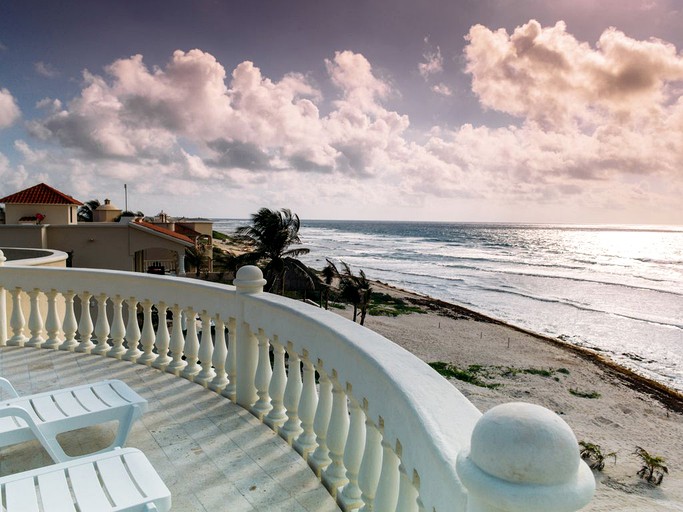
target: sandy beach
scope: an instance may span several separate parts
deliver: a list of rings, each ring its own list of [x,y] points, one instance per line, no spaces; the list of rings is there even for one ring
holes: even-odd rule
[[[488,388],[451,378],[452,383],[483,412],[498,404],[513,401],[522,401],[542,405],[558,413],[573,429],[578,439],[600,445],[604,452],[616,452],[616,463],[609,458],[602,472],[594,471],[598,487],[594,498],[584,511],[637,511],[660,512],[683,511],[683,397],[602,360],[599,355],[570,347],[558,341],[538,336],[439,301],[375,283],[374,290],[401,297],[421,306],[425,313],[402,314],[396,317],[368,316],[365,325],[407,349],[428,363],[442,361],[466,369],[474,364],[476,373]],[[650,454],[664,457],[669,470],[660,486],[653,486],[635,475],[642,465],[634,453],[636,446],[644,447]],[[351,308],[337,311],[347,317],[351,317]]]

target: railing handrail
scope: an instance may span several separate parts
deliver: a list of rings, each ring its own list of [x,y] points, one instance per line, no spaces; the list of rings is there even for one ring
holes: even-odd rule
[[[6,344],[8,325],[14,334],[8,342],[98,353],[156,366],[213,388],[241,404],[275,429],[305,457],[345,510],[352,510],[364,503],[375,501],[375,510],[393,509],[403,499],[401,510],[484,512],[498,509],[497,503],[487,503],[487,486],[506,490],[517,504],[511,510],[550,510],[576,510],[591,496],[593,481],[576,452],[550,485],[538,485],[538,475],[516,467],[515,436],[528,427],[516,425],[519,414],[537,417],[535,424],[540,437],[564,437],[563,452],[549,445],[531,456],[566,462],[576,442],[570,428],[552,412],[512,406],[496,416],[482,415],[460,392],[417,357],[378,334],[330,312],[261,291],[265,282],[256,267],[241,268],[234,286],[175,277],[106,270],[33,267],[0,267],[0,345]],[[504,471],[495,476],[481,469],[493,450],[507,451]],[[156,334],[152,325],[152,305],[174,310],[171,336],[165,323],[160,322]],[[137,316],[128,314],[127,326],[123,325],[122,305],[129,309],[143,307],[142,331]],[[204,328],[215,321],[216,327],[229,324],[230,349],[222,328],[211,334]],[[81,309],[79,322],[74,316],[74,295],[91,306]],[[57,317],[56,295],[63,294],[64,324]],[[368,469],[372,485],[357,476],[367,464]],[[97,300],[96,326],[90,312],[93,297]],[[505,428],[502,442],[494,432],[501,421]],[[317,392],[311,371],[320,373],[321,383]],[[12,317],[8,323],[4,305],[12,305]],[[478,428],[478,444],[467,450]],[[285,372],[284,353],[289,354],[290,368]],[[64,343],[55,342],[63,325]],[[203,329],[198,340],[196,314]],[[31,310],[27,323],[21,309]],[[269,348],[273,350],[274,363],[268,361]],[[533,508],[534,499],[547,508]],[[11,302],[5,299],[5,290],[11,292]],[[321,455],[315,445],[329,450]],[[94,330],[97,346],[90,340]],[[551,498],[559,492],[563,499]],[[152,353],[161,346],[163,353]],[[112,315],[111,330],[107,316]]]

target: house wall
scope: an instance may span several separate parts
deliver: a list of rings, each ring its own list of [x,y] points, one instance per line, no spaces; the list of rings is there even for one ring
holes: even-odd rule
[[[45,219],[41,222],[44,224],[61,225],[72,225],[77,223],[77,214],[78,206],[74,205],[56,205],[34,204],[5,204],[5,222],[7,225],[14,224],[18,224],[20,218],[34,216],[38,213],[45,215]]]
[[[141,253],[136,267],[136,252],[156,248],[164,250],[164,254],[172,254],[167,251],[184,251],[184,247],[178,243],[153,234],[142,231],[123,223],[84,223],[75,225],[0,225],[0,246],[53,249],[73,254],[72,266],[84,268],[101,268],[128,271],[144,271]]]
[[[188,226],[196,231],[205,235],[212,236],[213,230],[213,222],[209,221],[191,221],[183,220],[178,223]]]

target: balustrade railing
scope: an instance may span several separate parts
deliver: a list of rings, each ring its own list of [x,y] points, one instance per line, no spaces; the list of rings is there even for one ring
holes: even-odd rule
[[[0,346],[13,345],[98,354],[149,366],[189,379],[238,403],[276,431],[303,457],[344,510],[417,512],[576,511],[589,501],[595,484],[591,472],[579,458],[576,440],[568,426],[555,414],[534,405],[512,404],[495,408],[483,416],[462,394],[421,360],[375,333],[325,310],[262,292],[265,282],[257,267],[244,267],[238,272],[235,287],[179,278],[100,270],[6,267],[0,262]]]

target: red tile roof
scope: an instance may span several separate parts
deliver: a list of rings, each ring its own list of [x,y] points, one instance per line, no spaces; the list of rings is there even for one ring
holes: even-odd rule
[[[191,244],[194,245],[194,241],[188,237],[184,235],[177,233],[173,231],[139,219],[138,219],[133,222],[138,225],[168,236],[172,237]]]
[[[15,193],[0,199],[0,203],[11,204],[47,204],[82,205],[83,203],[43,183],[37,185]]]

